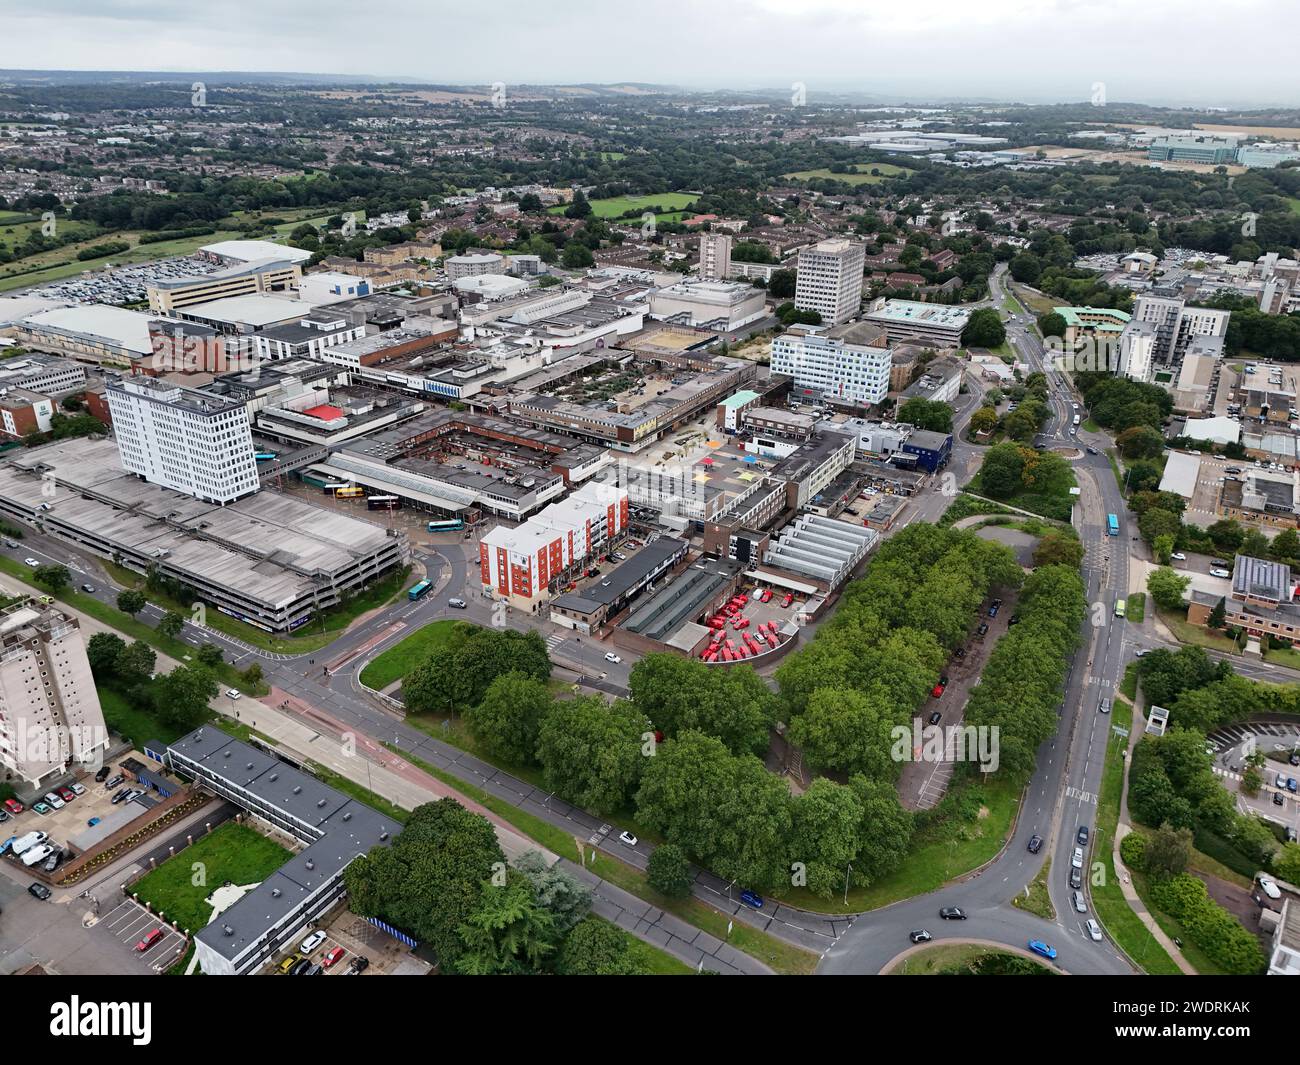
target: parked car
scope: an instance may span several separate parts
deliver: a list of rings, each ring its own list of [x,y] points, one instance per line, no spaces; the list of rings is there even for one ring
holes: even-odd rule
[[[101,822],[101,817],[93,817],[87,820],[87,827],[94,827]]]
[[[242,697],[242,693],[237,689],[232,688],[232,689],[227,690],[225,694],[232,700],[237,700]]]
[[[1040,851],[1043,841],[1042,837],[1036,834],[1030,837],[1028,844],[1028,851],[1031,853],[1036,854]]]
[[[1283,806],[1285,802],[1283,795],[1278,792],[1273,792],[1272,802],[1276,805]]]
[[[123,787],[112,796],[111,804],[115,805],[125,800],[132,789],[127,787]]]
[[[12,815],[8,813],[9,812],[0,808],[0,824],[4,823],[11,819]]]
[[[43,861],[53,852],[54,848],[47,844],[40,844],[23,852],[21,859],[24,865],[30,867],[38,863]]]
[[[1111,700],[1107,698],[1100,699],[1099,708],[1099,713],[1104,714],[1109,714],[1111,711]]]
[[[43,802],[37,802],[33,804],[32,810],[39,815],[45,816],[53,812],[52,807]]]
[[[1261,890],[1271,899],[1275,900],[1281,898],[1281,891],[1273,880],[1266,876],[1259,876],[1259,883]]]
[[[107,791],[115,788],[124,783],[125,779],[124,775],[118,774],[105,782],[105,787]]]
[[[24,559],[24,563],[28,566],[34,568],[38,568],[41,564],[38,560],[29,557]]]
[[[327,936],[323,930],[313,930],[300,944],[299,951],[304,956],[309,955],[326,940]]]
[[[344,975],[360,975],[369,965],[369,959],[364,956],[357,956],[350,964]]]
[[[1297,792],[1298,786],[1297,778],[1288,778],[1286,782],[1287,790],[1291,792]]]
[[[46,804],[57,810],[62,808],[65,804],[61,797],[53,792],[48,792],[42,797]]]
[[[85,794],[86,788],[78,782],[72,782],[69,786],[73,793],[78,796]]]
[[[977,636],[982,638],[989,632],[989,626],[985,623],[981,623],[977,629]]]
[[[1226,579],[1231,577],[1231,573],[1228,569],[1217,568],[1211,568],[1209,572],[1211,576],[1218,578],[1222,578]]]
[[[3,805],[10,813],[15,815],[23,812],[24,808],[23,804],[15,799],[11,798],[4,799]]]
[[[1056,959],[1057,955],[1057,951],[1052,947],[1040,940],[1029,940],[1028,945],[1029,949],[1035,953],[1050,960]]]
[[[629,832],[623,831],[619,837],[620,842],[628,846],[634,847],[639,843],[638,838]]]
[[[1073,893],[1073,904],[1076,911],[1082,914],[1087,912],[1087,907],[1081,890],[1075,890]]]
[[[1186,561],[1187,557],[1185,553],[1181,552],[1173,552],[1170,556],[1172,560],[1182,561]]]
[[[910,941],[914,944],[931,941],[933,937],[926,929],[918,929],[910,932],[909,937]]]
[[[323,969],[329,969],[345,956],[345,949],[341,946],[336,946],[327,953],[320,963]]]
[[[1074,868],[1078,869],[1082,869],[1084,861],[1084,852],[1082,847],[1076,846],[1074,850],[1071,863]]]
[[[617,664],[623,662],[620,656],[612,652],[607,652],[604,657],[606,661]]]
[[[291,953],[279,963],[278,969],[281,974],[288,974],[297,965],[304,960],[301,955],[295,953]]]
[[[942,696],[945,690],[949,679],[946,674],[940,676],[937,682],[932,689],[931,696],[937,698]]]
[[[1081,846],[1087,846],[1089,835],[1089,830],[1087,826],[1079,826],[1076,835],[1076,841]]]
[[[1095,919],[1089,919],[1086,923],[1086,928],[1090,939],[1096,942],[1101,942],[1103,938],[1101,927]]]
[[[764,904],[763,898],[755,892],[747,889],[741,892],[739,898],[742,903],[754,909],[761,909]]]
[[[43,901],[48,900],[52,895],[52,891],[45,885],[38,882],[33,882],[27,890],[32,895],[36,898]]]
[[[1080,868],[1071,868],[1070,873],[1069,880],[1071,888],[1078,889],[1082,887],[1082,872]]]
[[[968,917],[960,907],[942,907],[939,912],[940,917],[945,920],[964,920]]]
[[[289,971],[288,975],[304,975],[313,967],[313,963],[308,958],[302,958],[294,964],[294,965]]]
[[[63,858],[63,854],[61,850],[56,849],[48,856],[42,866],[44,872],[48,874],[55,872]]]
[[[70,787],[59,787],[56,790],[65,803],[69,803],[75,800],[76,794]]]
[[[783,597],[781,605],[783,608],[788,607],[792,604],[794,597],[792,593],[788,593]]]

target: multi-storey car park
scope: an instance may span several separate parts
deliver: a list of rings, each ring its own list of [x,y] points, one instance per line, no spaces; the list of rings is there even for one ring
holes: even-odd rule
[[[305,624],[316,612],[338,604],[344,595],[407,563],[411,551],[404,534],[283,495],[258,493],[221,507],[138,479],[122,471],[113,442],[88,438],[52,444],[17,455],[0,469],[0,511],[142,573],[153,569],[188,586],[221,611],[268,631],[285,632]]]

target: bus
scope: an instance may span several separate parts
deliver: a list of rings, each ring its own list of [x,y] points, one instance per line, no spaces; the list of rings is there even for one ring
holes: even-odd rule
[[[346,486],[335,489],[333,493],[336,498],[356,498],[364,495],[364,491],[361,487],[355,486]]]
[[[1111,536],[1119,536],[1119,524],[1118,517],[1112,513],[1107,516],[1108,534]]]
[[[1126,600],[1122,598],[1116,600],[1114,608],[1114,614],[1115,618],[1122,619],[1126,617]]]
[[[369,510],[392,509],[400,509],[401,505],[401,500],[399,496],[393,495],[372,495],[367,497],[367,505]]]
[[[408,598],[413,601],[418,600],[430,591],[432,587],[432,583],[428,579],[423,579],[408,590]]]
[[[464,529],[464,523],[462,519],[448,519],[444,520],[431,521],[427,523],[427,531],[431,533],[457,531]]]
[[[255,461],[259,462],[276,460],[277,456],[277,453],[271,452],[257,452],[255,455]]]

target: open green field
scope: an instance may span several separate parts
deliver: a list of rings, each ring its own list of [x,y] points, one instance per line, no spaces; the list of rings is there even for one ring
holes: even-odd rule
[[[177,921],[182,929],[197,931],[209,922],[212,908],[203,901],[215,889],[227,882],[242,886],[260,883],[292,856],[286,848],[243,825],[227,822],[151,872],[135,884],[133,889],[142,901],[151,903],[155,911],[161,911],[168,919]]]
[[[381,690],[394,681],[404,677],[447,640],[456,622],[450,620],[439,620],[426,625],[377,656],[362,671],[360,677],[362,683],[376,690]]]
[[[911,169],[887,163],[869,162],[856,164],[859,169],[859,173],[835,173],[826,168],[794,172],[783,175],[784,179],[805,181],[818,180],[833,180],[855,185],[880,183],[887,178],[902,175],[909,175],[915,172]],[[872,174],[871,170],[877,170],[879,174]]]
[[[589,201],[595,216],[604,219],[616,218],[633,211],[641,212],[655,208],[670,211],[682,211],[695,202],[696,196],[685,193],[662,193],[649,195],[631,196],[623,196]],[[562,214],[568,205],[559,205],[548,210],[552,214]]]

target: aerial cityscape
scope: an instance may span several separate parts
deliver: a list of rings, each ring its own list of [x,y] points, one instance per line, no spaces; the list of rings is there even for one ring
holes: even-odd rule
[[[0,70],[0,974],[74,977],[236,975],[1092,975],[1121,1024],[1156,992],[1118,977],[1300,975],[1300,85],[1286,32],[1231,61],[1229,14],[1208,4],[1150,5],[1180,24],[1157,73],[1124,4],[1035,12],[995,0],[1007,37],[959,5],[887,16],[814,0],[800,18],[759,0],[648,11],[620,3],[551,8],[384,4],[340,18],[299,4],[202,14],[112,2],[2,11],[13,69]],[[1114,55],[1033,55],[1003,82],[991,67],[1047,32],[1116,41]],[[73,1007],[51,1033],[105,1035]]]

